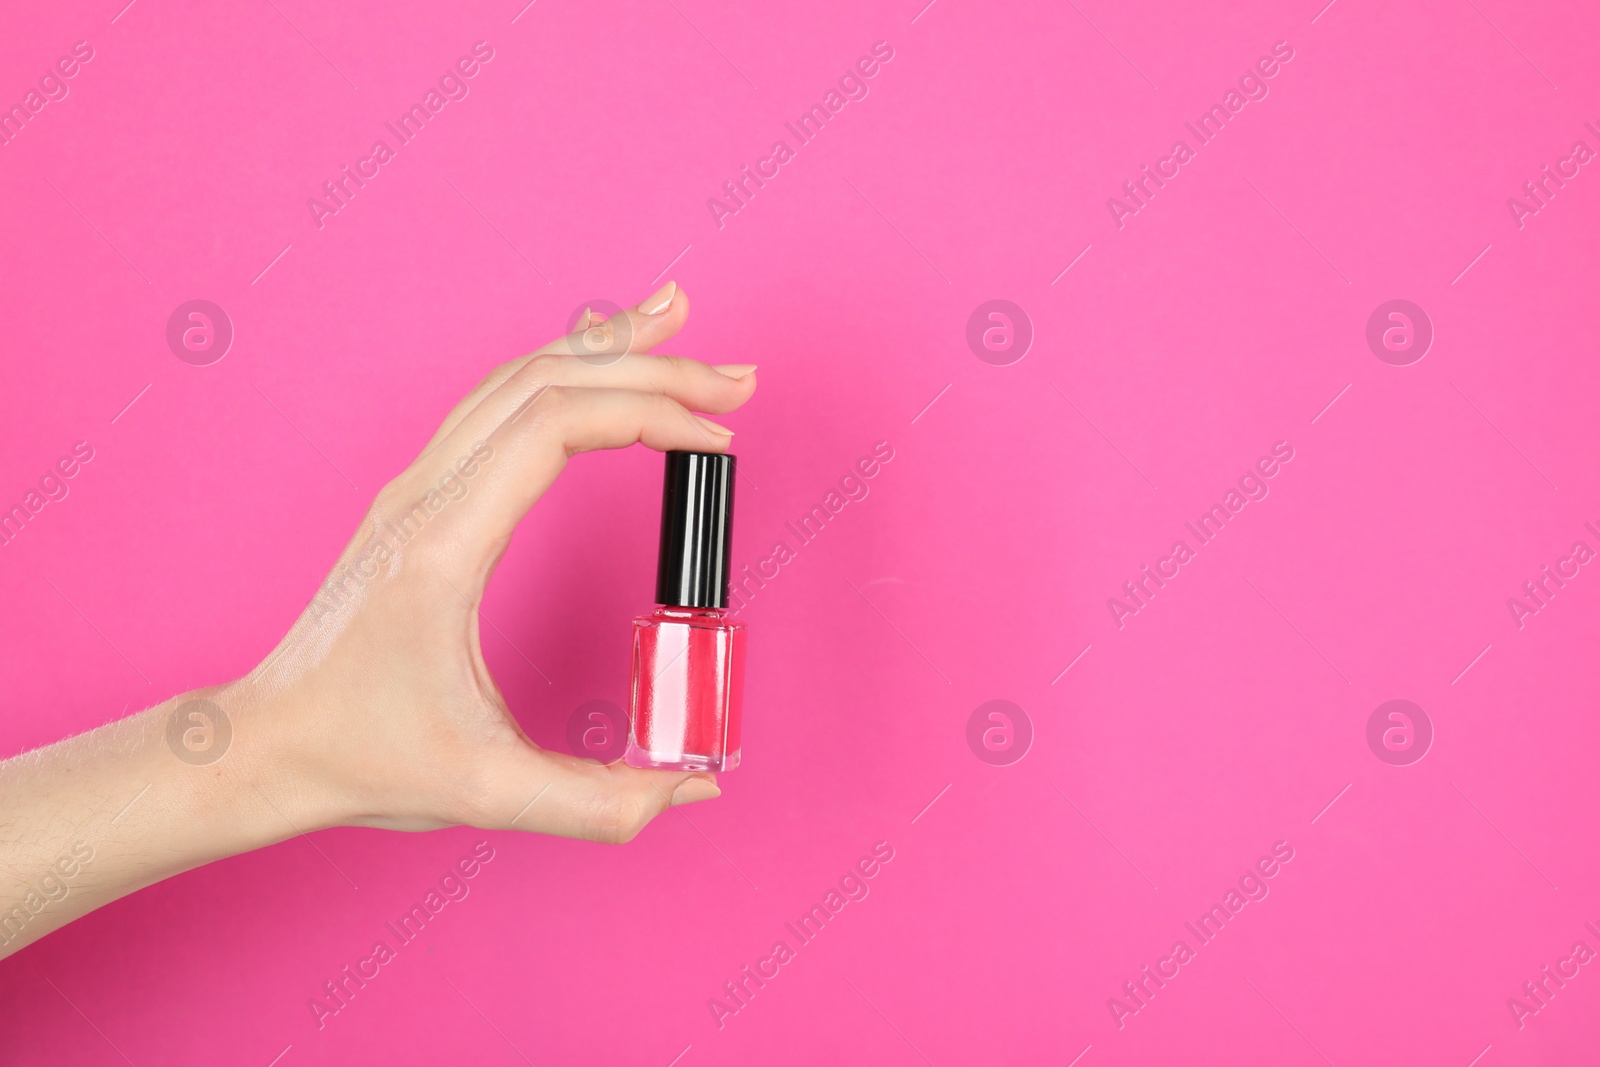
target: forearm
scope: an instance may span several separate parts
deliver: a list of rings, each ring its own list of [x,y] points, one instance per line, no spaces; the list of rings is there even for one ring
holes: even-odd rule
[[[225,729],[205,712],[238,703],[226,689],[187,694],[104,727],[0,763],[0,958],[114,899],[170,876],[220,858],[267,845],[321,825],[327,821],[308,806],[280,757],[266,716],[232,709]]]

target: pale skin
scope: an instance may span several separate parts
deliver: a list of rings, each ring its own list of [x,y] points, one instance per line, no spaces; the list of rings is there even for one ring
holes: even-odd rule
[[[727,451],[732,432],[695,412],[726,413],[741,407],[756,389],[755,368],[644,354],[674,336],[689,314],[687,296],[671,283],[608,322],[596,314],[571,334],[497,368],[452,410],[419,457],[380,492],[333,570],[339,594],[319,597],[257,668],[242,679],[185,694],[106,726],[0,763],[0,957],[127,893],[195,867],[325,827],[360,826],[419,831],[457,825],[536,832],[610,843],[628,842],[666,808],[719,796],[713,775],[607,765],[541,749],[522,731],[490,674],[480,648],[478,605],[517,524],[577,453],[642,444],[657,450]],[[198,699],[223,710],[232,733],[220,758],[204,763],[219,735],[204,719],[181,715],[178,748],[201,749],[190,761],[176,755],[168,730],[177,710]]]

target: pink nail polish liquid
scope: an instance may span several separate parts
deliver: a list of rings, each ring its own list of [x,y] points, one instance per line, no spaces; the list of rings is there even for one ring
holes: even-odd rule
[[[629,744],[624,758],[631,766],[698,771],[730,771],[738,766],[741,754],[740,722],[742,703],[746,626],[733,620],[726,611],[730,561],[734,457],[715,453],[670,452],[666,456],[656,610],[634,619]]]

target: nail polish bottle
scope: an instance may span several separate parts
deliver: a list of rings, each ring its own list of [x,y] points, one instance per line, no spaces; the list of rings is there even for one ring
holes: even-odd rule
[[[634,619],[629,743],[624,759],[631,766],[696,771],[729,771],[740,763],[740,731],[746,628],[726,611],[729,586],[735,456],[694,452],[666,452],[655,611]]]

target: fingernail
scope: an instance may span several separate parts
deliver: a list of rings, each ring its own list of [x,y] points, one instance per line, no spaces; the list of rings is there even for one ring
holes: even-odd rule
[[[758,368],[755,364],[730,364],[728,365],[714,365],[713,369],[730,378],[739,379],[747,376]]]
[[[701,424],[716,433],[722,434],[730,437],[734,435],[734,431],[718,424],[702,416],[697,416]]]
[[[586,307],[578,318],[574,328],[573,332],[582,332],[588,328],[592,309],[590,307]]]
[[[677,291],[676,283],[670,280],[668,283],[638,305],[638,309],[646,315],[656,315],[661,313],[669,307]]]
[[[687,779],[674,790],[669,803],[674,807],[715,798],[720,796],[721,792],[717,785],[709,778],[696,776]]]

